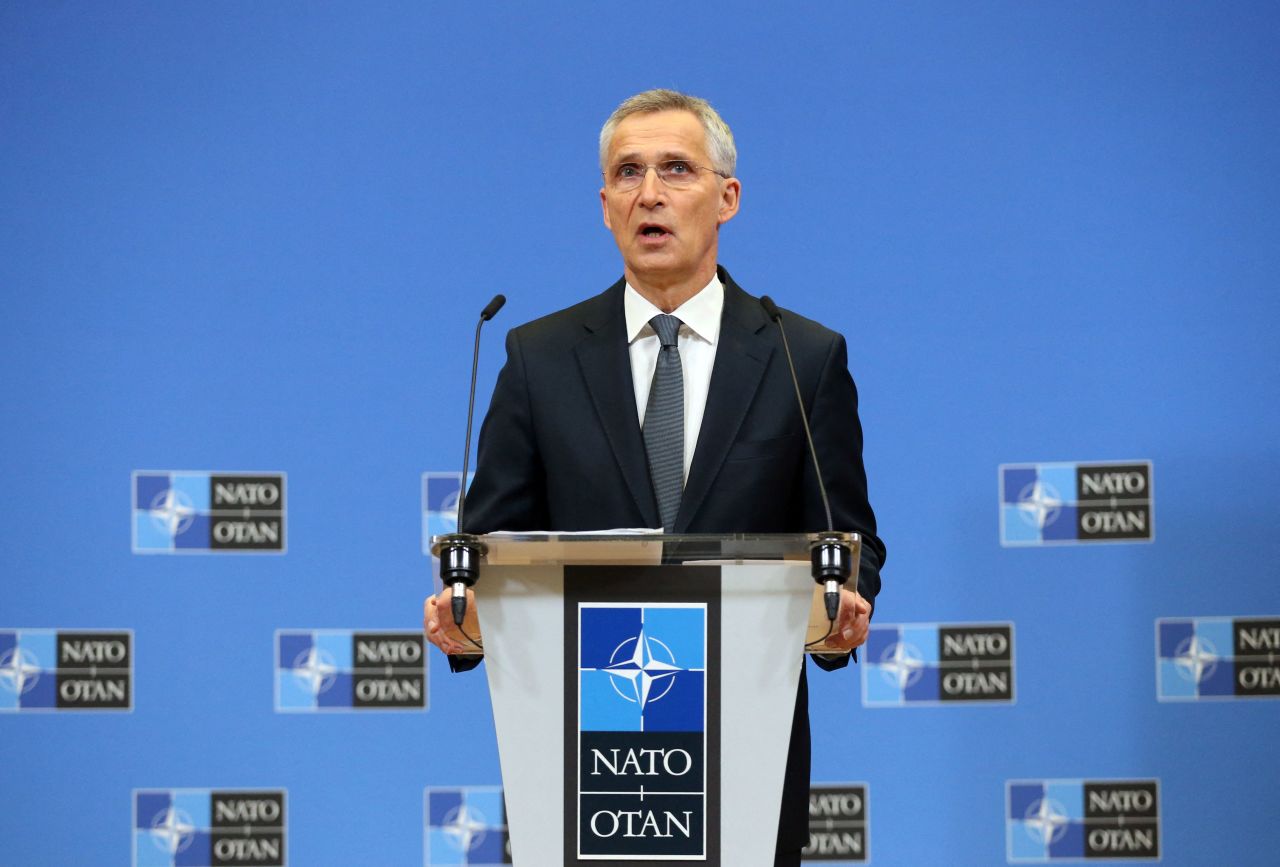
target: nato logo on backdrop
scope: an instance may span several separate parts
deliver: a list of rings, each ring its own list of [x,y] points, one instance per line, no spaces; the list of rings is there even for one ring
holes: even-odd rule
[[[706,603],[654,603],[642,604],[583,602],[578,605],[578,779],[575,803],[566,803],[567,815],[577,814],[577,858],[704,859],[707,853],[707,720],[706,643],[708,610]]]
[[[1156,620],[1157,698],[1161,701],[1186,701],[1252,698],[1275,698],[1280,696],[1280,617],[1205,617],[1201,618],[1162,618]]]
[[[0,712],[88,710],[133,710],[133,679],[132,632],[128,630],[105,631],[33,629],[0,629]]]
[[[422,499],[423,554],[430,555],[430,541],[433,536],[457,532],[457,512],[460,490],[461,471],[454,472],[423,472],[422,477]],[[468,476],[468,487],[475,476],[472,471]]]
[[[1000,491],[1000,536],[1002,545],[1008,547],[1102,542],[1151,541],[1153,534],[1152,464],[1148,461],[1131,462],[1006,464],[999,467]]]
[[[1078,780],[1046,779],[1008,781],[1006,785],[1006,830],[1007,858],[1010,863],[1034,863],[1091,859],[1130,860],[1160,860],[1160,821],[1158,780]]]
[[[427,710],[427,669],[422,632],[324,630],[280,630],[276,631],[275,678],[275,708],[277,712],[366,711],[371,710]]]
[[[915,624],[873,624],[869,631],[861,667],[863,706],[873,707],[945,705],[969,702],[1013,704],[1015,699],[1013,623],[976,624],[970,623],[919,623]]]
[[[133,793],[133,867],[283,867],[287,862],[286,839],[285,790],[135,789]]]
[[[502,787],[460,787],[446,788],[428,787],[424,792],[424,862],[427,867],[495,867],[512,864]]]
[[[811,784],[809,798],[809,825],[808,842],[802,852],[803,863],[822,864],[828,867],[835,865],[862,864],[869,862],[867,787],[865,783]]]
[[[231,552],[280,553],[285,551],[285,475],[281,473],[210,472],[204,471],[135,471],[133,475],[132,532],[134,553],[222,553]]]

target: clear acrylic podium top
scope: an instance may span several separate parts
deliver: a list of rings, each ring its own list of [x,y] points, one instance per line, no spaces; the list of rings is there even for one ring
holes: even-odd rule
[[[485,549],[482,561],[490,565],[547,565],[561,563],[588,563],[600,565],[650,565],[700,562],[739,563],[766,561],[809,561],[811,545],[818,537],[818,533],[776,534],[668,534],[641,531],[607,533],[492,533],[477,537]],[[848,534],[855,565],[861,552],[859,534]],[[431,549],[437,557],[442,536],[434,536]]]

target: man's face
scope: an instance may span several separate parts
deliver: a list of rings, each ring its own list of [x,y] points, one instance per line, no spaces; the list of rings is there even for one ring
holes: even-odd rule
[[[709,280],[716,264],[718,227],[738,213],[740,185],[736,179],[726,180],[709,171],[698,171],[696,182],[688,188],[672,189],[662,182],[655,171],[647,171],[639,188],[623,192],[610,189],[607,183],[601,191],[604,223],[612,232],[624,261],[628,277],[654,289],[664,289],[692,279]],[[606,161],[606,176],[620,163],[654,164],[675,159],[685,160],[701,167],[712,168],[705,132],[696,115],[679,109],[629,116],[616,126]]]

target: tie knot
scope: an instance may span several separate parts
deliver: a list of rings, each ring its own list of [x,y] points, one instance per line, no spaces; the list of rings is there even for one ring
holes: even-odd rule
[[[676,346],[678,331],[682,321],[678,318],[669,314],[661,314],[654,317],[649,321],[651,326],[657,334],[663,348]]]

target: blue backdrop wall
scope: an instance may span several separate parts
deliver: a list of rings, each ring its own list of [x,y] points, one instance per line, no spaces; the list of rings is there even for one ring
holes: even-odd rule
[[[416,630],[432,577],[422,550],[422,472],[459,470],[471,323],[494,291],[510,298],[486,344],[479,383],[486,397],[501,362],[500,330],[567,305],[613,282],[621,264],[599,216],[595,136],[606,114],[631,92],[666,85],[709,97],[732,126],[739,144],[744,209],[722,234],[722,260],[744,286],[846,333],[861,394],[871,492],[890,554],[876,624],[1015,623],[1016,703],[869,707],[857,669],[814,678],[815,780],[868,784],[870,859],[879,864],[989,864],[1028,857],[1008,805],[1013,780],[1158,780],[1161,853],[1166,864],[1273,864],[1280,844],[1275,805],[1277,706],[1273,697],[1161,701],[1162,675],[1196,662],[1185,642],[1157,660],[1157,620],[1280,616],[1277,574],[1280,270],[1280,12],[1270,3],[730,4],[640,8],[601,4],[55,3],[0,6],[0,333],[3,337],[0,532],[0,864],[155,863],[132,851],[137,791],[287,789],[288,856],[295,865],[423,863],[423,788],[501,784],[484,677],[453,675],[431,658],[426,712],[283,713],[276,708],[278,630]],[[287,474],[286,553],[135,553],[134,472],[154,470]],[[1001,464],[1151,461],[1154,540],[1107,544],[1001,545]],[[43,673],[58,632],[132,629],[133,711],[32,711],[20,698]],[[1022,489],[1007,494],[1014,516],[1066,507]],[[1259,671],[1276,675],[1263,630]]]

